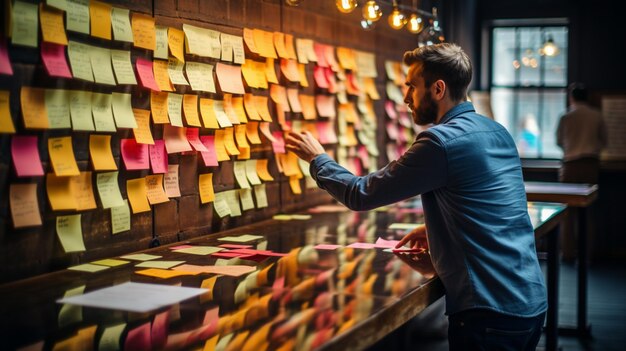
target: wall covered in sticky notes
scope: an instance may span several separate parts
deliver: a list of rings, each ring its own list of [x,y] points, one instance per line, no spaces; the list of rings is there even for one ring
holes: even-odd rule
[[[294,211],[332,200],[315,186],[306,164],[285,151],[284,140],[286,131],[310,131],[324,144],[331,155],[356,174],[366,174],[397,155],[414,134],[408,125],[397,134],[405,121],[391,116],[394,112],[404,117],[400,99],[403,70],[396,61],[417,42],[414,36],[382,27],[367,33],[361,29],[355,14],[349,21],[328,4],[309,0],[298,7],[289,7],[281,1],[188,1],[79,2],[14,0],[8,3],[0,38],[0,243],[0,281],[8,281],[147,248],[152,244],[174,242],[270,218],[276,213]]]

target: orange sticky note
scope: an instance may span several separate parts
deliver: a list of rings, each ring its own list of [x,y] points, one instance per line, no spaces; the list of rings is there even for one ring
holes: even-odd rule
[[[234,112],[241,123],[247,123],[248,121],[244,107],[244,98],[240,96],[236,97],[232,97],[232,105]]]
[[[263,121],[270,122],[272,122],[272,118],[269,110],[268,101],[268,97],[264,96],[254,96],[254,102],[257,110]]]
[[[297,195],[302,194],[302,192],[300,182],[300,178],[297,176],[291,176],[290,175],[289,180],[290,187],[293,193]]]
[[[250,146],[247,141],[246,136],[246,132],[247,128],[245,124],[242,124],[234,126],[235,130],[235,139],[237,143],[237,145],[239,149],[244,148],[249,148]]]
[[[256,64],[255,66],[255,61],[251,60],[245,60],[244,64],[241,67],[241,69],[242,75],[245,81],[248,86],[253,88],[257,88],[259,87],[259,83],[257,80],[257,75],[255,70]]]
[[[154,51],[156,47],[156,36],[155,21],[153,17],[147,15],[136,13],[132,13],[132,27],[134,46]]]
[[[202,304],[203,303],[207,301],[211,301],[213,298],[213,288],[217,280],[218,276],[213,276],[213,277],[203,280],[201,284],[201,288],[208,289],[208,291],[200,296],[200,300]]]
[[[224,92],[236,94],[243,94],[245,93],[241,76],[241,67],[237,65],[230,65],[219,63],[217,63],[216,67],[216,71],[219,84],[222,91]]]
[[[261,122],[260,125],[260,129],[262,133],[266,138],[272,142],[276,142],[276,137],[275,139],[270,130],[270,123],[268,122]]]
[[[251,121],[246,124],[246,135],[251,144],[261,144],[261,141],[258,129],[259,129],[259,122],[255,122]]]
[[[49,202],[53,211],[66,210],[76,210],[78,206],[76,198],[74,195],[72,186],[71,177],[59,177],[52,173],[48,173],[46,177],[46,189]]]
[[[285,108],[288,108],[288,104],[287,93],[285,87],[279,85],[273,84],[272,84],[270,88],[270,96],[275,103],[279,104]]]
[[[40,9],[39,14],[43,39],[43,41],[63,45],[67,45],[68,43],[63,20],[63,11],[58,10],[40,3]]]
[[[131,179],[127,180],[127,194],[133,213],[138,213],[150,211],[150,205],[147,198],[147,191],[145,178],[139,178],[137,179]]]
[[[277,58],[276,52],[274,47],[273,34],[272,32],[268,32],[261,30],[257,29],[253,29],[254,46],[255,45],[259,55],[264,57],[273,58]]]
[[[298,70],[298,64],[296,60],[281,59],[280,64],[281,72],[289,81],[294,82],[299,82],[301,78],[300,77],[300,73]]]
[[[71,135],[66,137],[50,138],[48,140],[48,150],[55,175],[60,176],[72,176],[80,174],[75,158],[72,145],[72,139]]]
[[[90,13],[91,33],[92,36],[101,38],[111,40],[111,17],[112,7],[108,4],[97,1],[91,0],[89,9]]]
[[[170,201],[164,190],[163,183],[163,174],[158,174],[156,175],[149,175],[145,177],[146,188],[146,192],[148,200],[150,204],[156,204]]]
[[[168,115],[168,92],[161,92],[151,91],[150,102],[153,120],[155,124],[165,124],[170,122]]]
[[[300,94],[299,97],[299,101],[302,109],[302,113],[305,120],[315,120],[317,116],[316,112],[315,101],[315,97],[311,95],[306,95]]]
[[[243,31],[243,38],[246,45],[250,51],[254,53],[258,53],[258,48],[257,50],[256,44],[254,40],[254,32],[253,30],[248,28],[244,28]]]
[[[93,169],[97,171],[112,170],[117,170],[117,166],[113,157],[111,146],[111,135],[101,135],[91,134],[89,143],[91,162],[92,160]]]
[[[266,59],[265,72],[265,77],[267,81],[267,82],[271,83],[278,84],[278,79],[276,75],[274,59],[272,58],[268,58]]]
[[[135,138],[136,142],[140,144],[145,144],[154,145],[154,141],[150,127],[150,111],[141,109],[133,109],[133,113],[137,124],[137,128],[134,128],[133,131]]]
[[[185,62],[184,57],[184,53],[183,49],[184,45],[184,33],[182,30],[170,27],[168,30],[168,45],[171,53],[175,57],[181,62]]]
[[[218,129],[219,125],[217,119],[214,109],[214,102],[212,99],[200,98],[200,110],[203,122],[205,128]]]
[[[31,184],[10,184],[10,202],[11,214],[14,228],[20,228],[34,226],[39,226],[42,224],[37,197],[37,186],[36,182]]]
[[[20,93],[20,100],[25,129],[45,129],[49,128],[48,116],[45,104],[45,89],[25,87],[22,87]]]
[[[208,173],[206,174],[200,174],[198,183],[201,202],[202,203],[214,202],[215,197],[213,185],[213,173]]]
[[[224,129],[217,129],[215,132],[214,146],[215,148],[217,159],[219,161],[226,161],[230,160],[230,157],[224,145],[225,131]]]
[[[223,93],[223,98],[224,98],[222,103],[223,109],[231,125],[225,124],[227,125],[220,124],[221,127],[228,127],[237,124],[241,123],[233,108],[232,103],[232,94]],[[219,102],[216,104],[214,104],[214,109],[216,110],[216,114],[219,114]],[[218,123],[220,120],[218,117]]]
[[[71,177],[71,185],[73,193],[76,199],[77,205],[76,210],[79,211],[94,209],[96,208],[96,204],[92,184],[92,172],[88,171],[86,172],[81,172],[80,175]]]
[[[224,145],[228,154],[232,156],[235,155],[239,155],[240,153],[235,143],[234,134],[234,130],[233,126],[228,128],[224,128]]]
[[[300,85],[305,88],[309,86],[309,85],[305,69],[305,65],[299,63],[298,66],[298,70],[300,78]]]
[[[168,66],[169,62],[164,60],[154,60],[153,65],[153,71],[154,77],[158,87],[162,91],[175,91],[170,79],[168,71]]]
[[[256,170],[258,175],[261,180],[268,181],[272,181],[274,180],[268,170],[268,159],[258,159],[256,165]]]
[[[273,34],[273,38],[274,46],[279,57],[282,58],[287,58],[288,55],[285,46],[285,40],[284,33],[278,32],[274,32]]]
[[[294,44],[294,40],[293,35],[289,34],[285,34],[284,39],[285,42],[286,58],[290,59],[297,60],[296,50]]]
[[[243,100],[246,114],[247,113],[248,120],[258,121],[262,120],[260,115],[256,108],[254,97],[252,94],[245,94]]]
[[[178,276],[189,275],[196,275],[200,273],[198,272],[175,271],[164,269],[150,268],[148,269],[141,270],[134,272],[137,274],[165,279],[166,279]]]
[[[10,91],[0,91],[0,133],[8,133],[12,134],[16,132],[12,118],[10,110]]]
[[[202,126],[199,119],[198,110],[198,96],[191,94],[183,94],[183,111],[184,115],[187,125],[192,126],[200,127]]]

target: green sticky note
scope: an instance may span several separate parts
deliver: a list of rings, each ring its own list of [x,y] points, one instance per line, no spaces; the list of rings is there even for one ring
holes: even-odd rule
[[[69,104],[73,130],[82,131],[94,131],[95,129],[92,114],[92,92],[88,91],[70,91],[69,98]]]
[[[12,44],[17,45],[22,45],[36,48],[38,45],[38,6],[35,4],[26,3],[21,1],[15,1],[12,8]]]
[[[216,212],[220,218],[230,215],[230,209],[227,202],[223,199],[222,193],[215,193],[215,198],[213,203],[213,207]]]
[[[112,107],[116,125],[117,125],[117,128],[129,128],[133,129],[137,128],[137,124],[132,110],[131,99],[131,94],[119,93],[114,92],[112,95]]]
[[[83,264],[75,266],[69,267],[66,269],[77,271],[88,272],[92,273],[104,270],[111,268],[107,266],[97,265],[86,263],[88,264]]]
[[[175,252],[180,253],[184,253],[198,255],[208,255],[213,253],[218,252],[223,250],[223,248],[208,246],[192,246],[194,247],[190,247],[181,249],[173,250]]]
[[[98,351],[117,351],[121,349],[120,344],[120,338],[127,324],[124,323],[105,328],[98,345]]]
[[[91,46],[86,44],[79,43],[74,41],[69,41],[68,46],[68,54],[72,71],[73,77],[81,79],[92,82],[94,81],[90,57]]]
[[[242,210],[245,211],[251,209],[255,207],[252,195],[252,190],[253,189],[250,188],[246,189],[240,189],[239,191],[239,195],[240,197]]]
[[[135,265],[135,267],[150,268],[168,269],[175,266],[179,265],[185,262],[186,261],[145,261]]]
[[[104,209],[109,208],[116,207],[124,205],[124,200],[121,195],[118,182],[118,171],[112,171],[114,172],[97,173],[97,187],[101,202]]]
[[[94,93],[90,96],[92,97],[91,105],[93,118],[96,130],[103,132],[116,132],[115,122],[113,118],[112,107],[111,103],[112,101],[112,94]]]
[[[113,49],[110,51],[111,55],[111,59],[117,80],[118,84],[127,84],[136,85],[137,83],[135,75],[132,66],[131,60],[130,51],[124,50],[115,50]]]
[[[66,24],[67,30],[82,33],[89,35],[90,33],[90,24],[89,19],[90,15],[89,10],[89,0],[66,0]]]
[[[224,200],[225,200],[230,210],[230,214],[232,218],[233,217],[239,216],[243,213],[241,211],[239,198],[237,190],[231,190],[223,192]]]
[[[115,267],[127,264],[130,262],[128,261],[121,260],[115,259],[101,259],[103,260],[99,260],[91,262],[93,264],[100,265],[104,266]]]
[[[66,90],[58,89],[45,89],[45,103],[48,114],[49,128],[52,129],[56,129],[71,128],[70,115],[70,110],[68,107],[69,98]]]
[[[92,68],[96,83],[111,85],[116,85],[111,64],[111,51],[107,48],[103,48],[92,46],[90,46],[89,51],[89,55]]]
[[[113,7],[111,14],[111,22],[113,33],[114,40],[128,42],[133,43],[133,38],[132,29],[129,18],[129,10]]]
[[[396,230],[411,230],[420,226],[420,224],[414,223],[392,223],[389,227],[389,229]]]
[[[163,257],[161,256],[146,254],[129,254],[131,255],[120,256],[120,258],[133,260],[142,261],[147,261],[157,259]]]
[[[156,45],[154,53],[154,58],[168,59],[168,28],[163,26],[158,26],[158,24],[155,28],[156,41]]]
[[[266,186],[265,184],[261,184],[259,185],[255,185],[254,187],[254,191],[256,200],[257,208],[263,208],[268,207],[268,203],[266,191]]]
[[[245,235],[235,236],[228,236],[216,239],[219,241],[238,242],[245,243],[264,238],[263,237],[263,236],[258,235],[244,234]]]
[[[182,119],[182,108],[183,94],[169,93],[167,98],[168,108],[168,113],[171,125],[178,127],[184,127]]]
[[[78,323],[82,321],[82,307],[77,305],[63,304],[59,312],[58,319],[58,323],[59,327],[63,328],[63,327],[74,323]],[[84,293],[85,285],[83,285],[76,288],[70,289],[64,293],[64,297],[69,297],[77,295],[80,295]]]
[[[56,217],[56,227],[57,235],[66,253],[85,251],[85,248],[82,234],[81,219],[81,214],[76,215],[60,216]]]
[[[124,204],[120,206],[112,207],[111,210],[112,230],[112,234],[116,234],[122,232],[131,230],[131,216],[129,207],[127,199],[123,199]]]
[[[51,6],[63,11],[66,11],[67,9],[67,4],[66,0],[47,0],[46,2],[48,6]]]

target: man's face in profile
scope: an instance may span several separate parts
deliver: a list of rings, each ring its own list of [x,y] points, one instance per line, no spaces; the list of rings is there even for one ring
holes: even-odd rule
[[[433,98],[429,87],[425,87],[425,82],[422,76],[422,67],[421,63],[414,63],[409,69],[405,85],[409,88],[408,89],[405,95],[404,101],[412,111],[413,120],[416,124],[421,126],[430,124],[436,122],[438,109],[436,102]]]

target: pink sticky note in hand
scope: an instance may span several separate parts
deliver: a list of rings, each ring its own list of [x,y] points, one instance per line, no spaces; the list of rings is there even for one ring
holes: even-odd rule
[[[386,240],[379,237],[376,242],[376,247],[379,248],[395,248],[399,241],[395,240]]]
[[[17,135],[12,137],[11,144],[11,151],[13,163],[18,177],[22,177],[43,176],[44,174],[40,159],[37,136],[19,136]]]
[[[49,76],[55,77],[72,78],[71,72],[69,68],[65,54],[65,46],[57,44],[45,42],[41,42],[41,57],[47,72]]]
[[[12,68],[8,54],[8,52],[6,44],[6,40],[2,39],[1,41],[0,39],[0,74],[11,75],[13,75],[13,71]]]
[[[216,152],[214,145],[214,136],[200,136],[200,140],[207,150],[208,151],[202,151],[201,154],[205,164],[205,166],[209,167],[214,166],[218,166],[218,162]]]
[[[153,62],[149,60],[142,58],[137,58],[136,65],[138,75],[141,83],[143,87],[156,91],[160,91],[160,90],[155,80],[153,70]]]
[[[340,247],[341,247],[341,245],[329,244],[319,244],[314,247],[314,248],[318,250],[335,250]]]
[[[133,139],[121,139],[121,153],[125,166],[127,170],[140,170],[149,169],[150,167],[149,149],[148,144],[139,144]]]
[[[164,174],[168,172],[168,158],[165,152],[165,144],[163,140],[154,140],[155,144],[153,145],[149,145],[149,150],[150,162],[153,174]]]
[[[356,242],[346,246],[350,248],[365,249],[372,249],[376,247],[376,244],[368,243]]]

